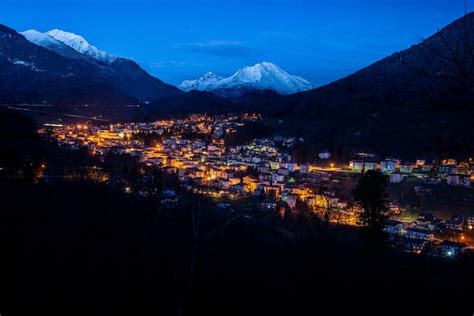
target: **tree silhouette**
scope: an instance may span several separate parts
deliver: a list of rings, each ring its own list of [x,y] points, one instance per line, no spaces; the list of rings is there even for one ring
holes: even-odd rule
[[[384,213],[387,209],[386,203],[387,197],[386,188],[388,184],[387,178],[379,171],[368,170],[362,177],[353,192],[354,199],[357,204],[360,205],[363,210],[361,217],[362,222],[369,230],[374,232],[379,231],[383,228],[383,223],[386,217]]]

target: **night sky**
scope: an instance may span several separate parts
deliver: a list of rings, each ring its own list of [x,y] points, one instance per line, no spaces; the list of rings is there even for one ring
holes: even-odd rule
[[[20,31],[33,28],[42,31],[58,28],[82,35],[97,47],[113,54],[133,59],[162,80],[175,84],[185,79],[193,79],[210,70],[222,75],[229,75],[241,67],[263,61],[274,62],[289,72],[306,78],[316,86],[335,80],[394,52],[409,47],[462,15],[464,11],[464,0],[333,0],[329,1],[307,0],[239,0],[214,1],[208,0],[154,0],[94,0],[0,0],[0,22]]]

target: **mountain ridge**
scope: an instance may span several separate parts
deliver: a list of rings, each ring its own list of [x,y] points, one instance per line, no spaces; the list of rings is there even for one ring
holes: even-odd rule
[[[79,53],[86,55],[92,58],[105,63],[110,64],[114,62],[117,57],[99,49],[90,43],[83,37],[74,33],[68,32],[62,30],[56,29],[48,31],[45,34],[50,36],[56,40],[59,41],[73,49]]]
[[[281,94],[290,94],[311,89],[312,85],[306,80],[300,77],[289,74],[278,66],[269,62],[262,62],[251,66],[247,66],[239,69],[232,75],[228,77],[221,77],[209,72],[200,78],[195,80],[186,80],[177,86],[185,91],[196,90],[212,92],[218,95],[226,97],[237,97],[253,90],[273,90]]]
[[[60,105],[70,105],[93,104],[101,105],[116,104],[124,104],[155,100],[160,98],[176,96],[182,93],[178,88],[167,84],[149,74],[133,61],[128,59],[114,56],[109,63],[88,54],[84,54],[45,33],[29,30],[23,35],[4,25],[0,25],[0,80],[0,103],[44,103]],[[20,79],[28,78],[27,82]]]

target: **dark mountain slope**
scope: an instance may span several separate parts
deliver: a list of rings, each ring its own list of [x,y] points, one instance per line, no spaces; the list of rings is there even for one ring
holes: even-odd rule
[[[239,104],[218,96],[210,92],[194,91],[190,91],[179,96],[168,98],[164,98],[157,101],[146,106],[142,107],[148,117],[154,117],[158,115],[176,114],[199,113],[219,113],[236,112],[241,111]]]
[[[474,130],[472,123],[474,116],[474,14],[471,13],[447,26],[421,43],[408,49],[394,54],[351,75],[320,88],[288,96],[278,96],[269,94],[255,93],[245,95],[239,99],[242,108],[253,109],[281,117],[295,124],[284,124],[283,128],[294,127],[293,131],[307,138],[319,148],[328,147],[335,151],[351,151],[359,149],[373,150],[379,153],[409,157],[420,155],[461,155],[474,154]]]
[[[413,46],[406,50],[396,53],[349,76],[320,88],[291,96],[290,101],[305,106],[310,103],[314,106],[364,106],[381,105],[394,106],[401,105],[406,106],[425,103],[437,106],[457,104],[466,104],[472,102],[474,83],[473,55],[474,51],[474,12],[449,25],[419,44]]]
[[[152,76],[142,69],[138,64],[131,60],[123,58],[118,58],[104,71],[111,72],[106,74],[115,82],[115,84],[119,87],[130,95],[131,95],[142,101],[151,101],[162,98],[166,98],[183,94],[181,90],[158,79]]]
[[[87,56],[78,53],[74,54],[54,45],[46,48],[31,43],[24,36],[5,26],[0,25],[0,103],[46,103],[60,105],[78,105],[82,104],[103,105],[133,103],[139,101],[150,101],[164,97],[176,96],[182,93],[179,89],[165,83],[147,73],[134,62],[123,58],[118,58],[111,64],[102,63]]]
[[[72,104],[104,104],[132,102],[134,99],[93,72],[93,68],[89,67],[84,63],[70,60],[44,48],[31,43],[15,31],[7,27],[0,25],[0,103],[37,103]]]

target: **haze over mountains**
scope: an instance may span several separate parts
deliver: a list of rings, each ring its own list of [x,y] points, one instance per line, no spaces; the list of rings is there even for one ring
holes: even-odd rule
[[[185,91],[197,90],[202,91],[208,91],[226,97],[234,97],[239,96],[247,92],[257,90],[272,90],[282,94],[289,94],[308,90],[312,89],[312,85],[306,80],[297,76],[291,75],[273,63],[263,62],[258,64],[240,69],[230,77],[225,78],[217,75],[211,72],[206,73],[204,76],[196,80],[184,80],[178,87]]]

